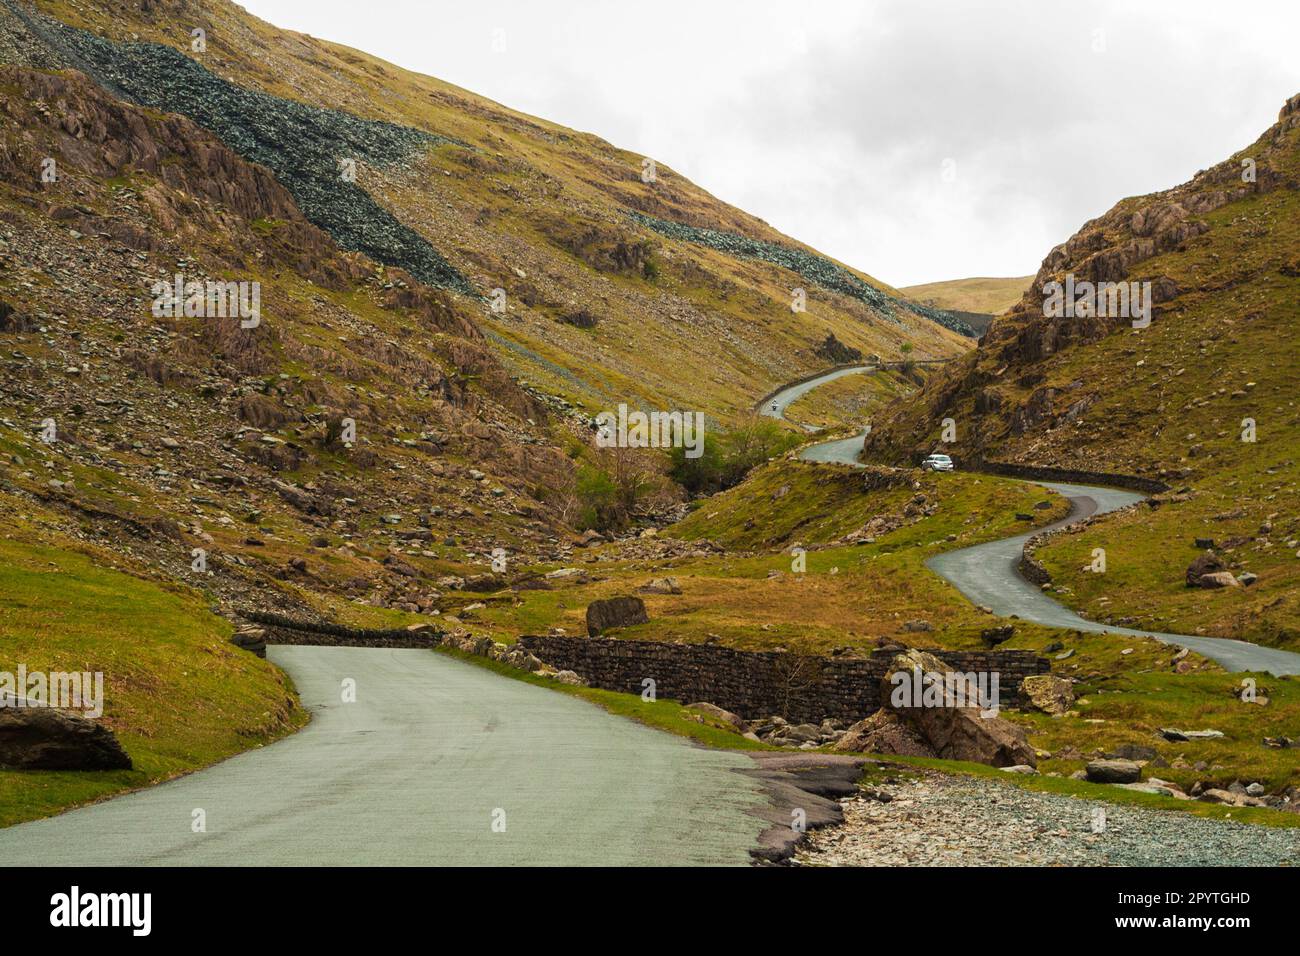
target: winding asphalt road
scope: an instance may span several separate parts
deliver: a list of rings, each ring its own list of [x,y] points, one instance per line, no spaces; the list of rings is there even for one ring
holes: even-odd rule
[[[877,370],[875,365],[864,365],[837,369],[807,381],[790,386],[761,403],[760,410],[763,415],[783,420],[789,405],[807,393],[827,383],[849,375]],[[818,427],[790,420],[809,433],[820,431]]]
[[[1048,626],[1076,629],[1087,632],[1149,637],[1198,652],[1233,672],[1252,671],[1275,674],[1300,674],[1300,654],[1236,640],[1128,629],[1087,620],[1056,601],[1019,574],[1019,565],[1025,542],[1042,528],[1024,534],[938,555],[925,562],[930,569],[950,583],[974,604],[988,606],[997,616],[1013,616]],[[1071,515],[1049,527],[1061,527],[1091,515],[1112,511],[1142,500],[1143,496],[1132,492],[1096,486],[1039,482],[1071,499]],[[865,431],[859,436],[806,446],[800,453],[801,460],[844,464],[857,467]],[[820,385],[846,374],[845,370],[838,370],[782,391],[765,402],[766,413],[782,419],[789,404]]]
[[[749,756],[698,747],[566,695],[509,679],[428,650],[273,646],[267,656],[291,675],[314,720],[297,734],[186,777],[54,817],[0,830],[0,862],[49,865],[746,865],[768,822],[755,815],[763,800]],[[342,703],[341,681],[356,680],[356,703]],[[206,832],[191,832],[195,809],[206,813]],[[505,832],[493,831],[500,811],[504,811]]]

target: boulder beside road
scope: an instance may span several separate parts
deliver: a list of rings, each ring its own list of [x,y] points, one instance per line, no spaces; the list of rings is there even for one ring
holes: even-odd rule
[[[865,751],[939,757],[945,759],[971,761],[999,767],[1023,765],[1036,768],[1037,758],[1022,729],[1001,717],[989,714],[978,705],[978,688],[972,685],[958,686],[950,667],[933,655],[915,648],[894,656],[881,683],[882,710],[851,727],[836,749],[860,748]],[[917,668],[924,674],[935,674],[944,679],[941,706],[924,706],[922,701],[911,701],[905,706],[894,706],[892,699],[896,673],[909,682]]]
[[[738,733],[744,734],[750,729],[748,723],[738,715],[734,713],[709,702],[695,702],[687,705],[687,709],[694,710],[727,724],[731,725]]]
[[[27,770],[101,770],[132,769],[131,759],[109,728],[79,714],[42,706],[13,707],[0,707],[0,767]]]
[[[863,720],[853,724],[833,747],[836,751],[886,754],[907,756],[930,757],[936,756],[933,749],[908,720],[893,711],[881,709]]]

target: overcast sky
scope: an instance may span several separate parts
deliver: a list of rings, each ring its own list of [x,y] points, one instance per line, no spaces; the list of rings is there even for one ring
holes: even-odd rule
[[[896,286],[950,278],[1033,274],[1051,247],[1125,196],[1166,189],[1250,143],[1272,122],[1285,99],[1300,91],[1300,2],[1193,0],[999,0],[841,2],[837,0],[627,0],[243,0],[250,12],[282,27],[337,41],[657,159],[727,201],[833,256]]]

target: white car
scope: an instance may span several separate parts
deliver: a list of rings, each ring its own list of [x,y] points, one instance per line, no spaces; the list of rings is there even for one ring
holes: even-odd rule
[[[931,454],[921,463],[921,469],[937,472],[941,471],[950,472],[954,470],[954,465],[950,456],[943,454]]]

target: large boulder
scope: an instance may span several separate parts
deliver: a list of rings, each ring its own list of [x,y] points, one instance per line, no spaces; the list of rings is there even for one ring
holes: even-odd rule
[[[1122,759],[1101,759],[1089,762],[1086,766],[1086,776],[1089,781],[1099,783],[1125,784],[1139,782],[1141,773],[1141,765],[1134,761]]]
[[[1207,551],[1193,560],[1185,572],[1185,580],[1188,587],[1203,587],[1201,580],[1204,576],[1226,570],[1224,565],[1220,558],[1211,551]]]
[[[0,706],[0,767],[27,770],[101,770],[132,769],[132,761],[112,732],[105,726],[78,714],[42,706]]]
[[[913,708],[908,716],[939,757],[946,759],[975,762],[997,767],[1024,765],[1036,767],[1035,749],[1029,745],[1024,730],[1001,717],[984,717],[978,707],[952,708],[922,708]]]
[[[688,709],[694,710],[720,721],[731,725],[740,733],[745,733],[750,729],[748,723],[738,715],[709,702],[695,702],[687,705]]]
[[[968,761],[1000,767],[1020,765],[1036,766],[1036,754],[1020,727],[980,707],[979,688],[933,655],[923,651],[912,649],[893,657],[881,684],[881,698],[886,707],[908,721],[939,758]],[[911,681],[917,668],[925,675],[933,674],[939,692],[937,701],[916,700],[914,695],[900,695],[901,700],[895,701],[894,690],[902,682]]]
[[[985,629],[981,631],[981,637],[986,644],[990,647],[994,647],[1008,640],[1015,635],[1015,626],[1008,624]]]
[[[1075,698],[1071,681],[1048,674],[1026,676],[1021,685],[1021,696],[1033,708],[1052,715],[1061,715],[1068,712],[1073,705]]]
[[[630,596],[622,596],[592,602],[587,608],[586,619],[589,636],[596,637],[610,628],[629,626],[648,622],[648,616],[644,602],[641,598]]]
[[[853,724],[831,748],[836,751],[927,757],[936,757],[936,753],[910,722],[893,711],[882,709],[863,720]]]

